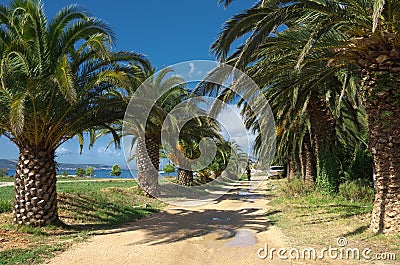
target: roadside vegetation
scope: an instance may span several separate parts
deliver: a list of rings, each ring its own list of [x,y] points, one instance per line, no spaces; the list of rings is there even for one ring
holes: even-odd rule
[[[219,61],[235,67],[249,75],[263,91],[263,95],[268,99],[275,119],[277,139],[276,163],[287,167],[287,173],[290,178],[300,177],[304,183],[311,184],[325,194],[333,196],[339,195],[342,183],[342,193],[346,190],[351,193],[355,185],[361,189],[374,183],[375,195],[370,225],[375,233],[400,234],[400,169],[400,157],[398,153],[400,145],[400,110],[399,106],[400,46],[399,38],[400,30],[400,5],[398,1],[388,0],[326,0],[270,1],[261,0],[227,20],[210,50]],[[259,124],[268,119],[262,107],[256,111],[244,101],[235,102],[235,95],[248,92],[245,86],[236,86],[244,91],[236,92],[205,82],[197,89],[200,94],[215,95],[227,102],[238,103],[248,129],[261,133]],[[254,150],[258,157],[268,157],[268,151],[263,150],[265,139],[257,137],[254,144]],[[232,0],[219,0],[227,9]],[[222,74],[218,70],[209,74],[214,78]],[[229,80],[230,76],[226,74],[224,79]]]
[[[374,198],[372,187],[366,187],[363,193],[352,193],[356,196],[349,196],[348,187],[343,186],[340,192],[335,195],[324,194],[319,190],[311,186],[304,186],[301,180],[292,180],[282,179],[280,180],[269,180],[268,193],[273,197],[269,204],[272,208],[265,214],[272,224],[278,226],[287,238],[287,242],[289,246],[299,248],[313,247],[316,249],[321,249],[330,245],[337,247],[337,238],[342,237],[346,238],[349,247],[367,248],[371,248],[374,252],[397,253],[397,260],[399,259],[398,254],[400,250],[400,235],[385,235],[373,233],[369,228],[370,221]],[[354,187],[350,188],[360,192],[359,183],[347,184]]]
[[[61,183],[57,185],[60,222],[44,227],[18,226],[11,223],[11,215],[13,196],[13,187],[0,187],[0,236],[1,240],[0,249],[0,264],[4,265],[13,264],[37,264],[68,248],[72,243],[82,241],[93,235],[100,234],[114,226],[146,217],[160,210],[164,205],[159,201],[144,196],[134,180],[108,180],[97,182],[75,182]]]
[[[11,176],[1,176],[0,178],[0,182],[14,182],[15,180],[15,178]]]

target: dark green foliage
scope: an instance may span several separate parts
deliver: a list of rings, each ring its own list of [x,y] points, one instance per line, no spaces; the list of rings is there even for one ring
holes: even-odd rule
[[[85,175],[88,176],[92,177],[93,176],[95,172],[93,166],[88,166],[90,167],[87,167],[85,171]]]
[[[169,164],[167,165],[163,168],[163,171],[166,173],[171,173],[175,172],[175,169],[173,165]]]
[[[373,163],[371,153],[366,149],[360,149],[360,148],[355,150],[354,158],[353,159],[350,166],[349,171],[348,180],[352,181],[354,180],[361,179],[367,181],[371,183],[373,182]]]
[[[337,151],[338,162],[340,163],[340,170],[339,174],[341,183],[354,181],[355,180],[361,179],[372,184],[373,180],[373,165],[372,156],[367,147],[365,143],[359,143],[354,146],[347,143],[341,143]],[[367,136],[362,140],[367,142]]]
[[[332,148],[325,148],[324,150],[320,150],[318,160],[317,176],[316,183],[317,187],[323,192],[329,194],[333,194],[337,192],[339,187],[340,181],[339,174],[339,164],[337,159],[336,152],[332,152]]]
[[[216,176],[219,176],[221,173],[226,167],[226,162],[220,157],[216,157],[213,161],[211,165],[209,165],[209,169],[214,172],[215,172]],[[228,159],[227,161],[229,161]]]
[[[78,177],[84,177],[85,175],[85,170],[84,170],[81,168],[77,168],[75,172],[75,175]]]
[[[114,164],[112,167],[112,169],[110,173],[110,176],[120,176],[121,174],[121,169],[119,165],[118,164]]]

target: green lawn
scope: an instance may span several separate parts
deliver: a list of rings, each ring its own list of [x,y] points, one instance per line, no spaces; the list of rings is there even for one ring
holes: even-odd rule
[[[37,228],[26,226],[17,226],[11,224],[13,193],[13,187],[0,187],[0,236],[11,245],[0,250],[0,264],[36,264],[44,262],[46,258],[52,257],[58,252],[63,251],[74,242],[84,240],[92,235],[101,233],[110,227],[139,219],[157,212],[164,206],[160,201],[143,196],[135,180],[109,180],[98,182],[57,183],[59,215],[62,222],[43,228]]]
[[[7,177],[2,176],[1,178],[0,176],[0,182],[14,182],[15,178],[14,177],[10,177],[6,176]]]

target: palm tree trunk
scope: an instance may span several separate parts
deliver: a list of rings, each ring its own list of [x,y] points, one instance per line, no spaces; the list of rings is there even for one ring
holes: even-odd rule
[[[304,137],[303,140],[303,147],[302,149],[300,159],[301,157],[301,167],[303,180],[306,182],[314,183],[315,180],[317,175],[316,172],[316,161],[314,153],[312,147],[309,134],[308,132]]]
[[[400,110],[399,106],[400,94],[399,82],[400,78],[400,72],[384,73],[379,71],[379,77],[369,69],[369,71],[363,70],[363,86],[365,90],[364,94],[366,111],[368,115],[369,147],[372,153],[376,181],[375,186],[376,192],[372,215],[371,227],[374,232],[389,233],[400,233]]]
[[[295,177],[296,175],[294,164],[292,159],[288,157],[286,160],[287,164],[287,176],[288,180],[289,180]]]
[[[339,166],[335,156],[336,140],[336,131],[335,127],[336,123],[328,104],[328,102],[317,95],[312,95],[308,104],[307,105],[307,110],[310,119],[312,140],[317,160],[317,173],[316,184],[325,191],[329,193],[337,192],[339,184],[338,174],[339,170]]]
[[[156,138],[147,137],[146,136],[144,140],[143,137],[139,137],[137,147],[137,158],[138,176],[138,180],[139,184],[144,191],[147,195],[155,197],[159,195],[158,171],[159,169],[159,144]]]
[[[193,171],[183,169],[179,168],[178,171],[178,183],[181,185],[191,185],[191,184],[193,181]]]
[[[42,226],[50,223],[58,219],[57,204],[56,177],[56,165],[54,159],[54,150],[49,152],[43,151],[36,152],[29,149],[23,149],[20,153],[15,175],[14,199],[13,220],[14,224],[23,224],[37,226]]]
[[[301,158],[299,153],[297,149],[296,151],[297,155],[295,155],[295,160],[294,158],[295,163],[294,167],[295,177],[299,176],[301,173]]]

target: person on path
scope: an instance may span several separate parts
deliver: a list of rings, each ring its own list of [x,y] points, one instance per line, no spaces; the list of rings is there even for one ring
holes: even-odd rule
[[[248,162],[246,169],[247,177],[248,181],[251,181],[251,173],[250,162]]]

